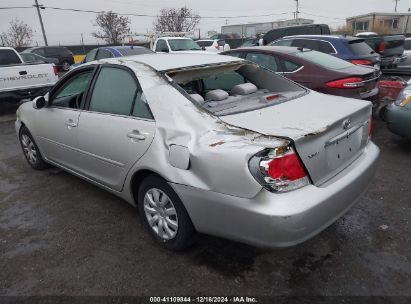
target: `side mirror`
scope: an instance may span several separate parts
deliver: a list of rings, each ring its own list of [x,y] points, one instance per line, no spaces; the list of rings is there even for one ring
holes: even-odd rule
[[[34,109],[40,109],[46,106],[46,101],[44,97],[45,96],[39,96],[35,98],[32,101],[32,105]]]
[[[202,46],[202,50],[205,51],[206,49],[206,47],[204,46]]]

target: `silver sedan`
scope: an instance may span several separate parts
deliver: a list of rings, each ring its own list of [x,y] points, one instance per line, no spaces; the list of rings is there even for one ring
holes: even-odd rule
[[[180,250],[191,244],[196,232],[220,236],[259,246],[280,247],[295,245],[312,237],[331,224],[348,210],[366,188],[374,173],[379,150],[371,141],[371,102],[320,94],[305,88],[252,63],[233,57],[198,54],[155,54],[90,62],[66,74],[47,95],[21,105],[17,112],[16,129],[25,157],[33,169],[44,169],[50,164],[61,168],[117,195],[138,208],[143,222],[154,239],[170,250]]]

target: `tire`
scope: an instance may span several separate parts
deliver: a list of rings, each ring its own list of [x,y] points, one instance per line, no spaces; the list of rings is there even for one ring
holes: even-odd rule
[[[138,210],[145,227],[153,238],[163,247],[172,251],[180,251],[192,245],[195,239],[196,231],[184,206],[177,195],[164,179],[155,175],[149,175],[141,184],[138,191]]]
[[[69,62],[66,60],[65,59],[62,63],[61,67],[62,71],[66,72],[70,70],[70,62]]]
[[[38,170],[43,170],[50,166],[44,161],[38,148],[32,136],[27,128],[24,125],[20,130],[19,135],[19,139],[21,147],[22,147],[23,153],[28,163],[33,169]]]

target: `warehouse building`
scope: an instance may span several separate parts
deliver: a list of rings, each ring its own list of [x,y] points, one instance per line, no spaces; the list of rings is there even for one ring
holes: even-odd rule
[[[352,29],[354,35],[355,34],[361,32],[378,32],[381,34],[387,34],[389,33],[394,34],[411,33],[411,23],[410,19],[411,13],[374,13],[376,12],[352,17],[346,19],[347,25],[348,28]]]
[[[260,34],[263,34],[273,29],[286,27],[290,26],[301,25],[313,24],[315,20],[300,18],[296,19],[282,20],[270,22],[258,23],[252,23],[233,25],[228,25],[222,26],[221,31],[222,34],[230,34],[234,36],[233,38],[250,37],[255,37]]]

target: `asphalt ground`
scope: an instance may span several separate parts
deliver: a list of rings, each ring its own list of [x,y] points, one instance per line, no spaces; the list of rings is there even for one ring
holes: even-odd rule
[[[15,133],[13,123],[16,107],[2,104],[0,111],[0,295],[107,295],[116,296],[149,295],[153,296],[190,295],[287,295],[308,296],[411,296],[411,156],[411,143],[390,133],[382,121],[375,119],[373,139],[381,150],[377,173],[368,190],[348,213],[316,237],[298,246],[280,250],[263,249],[209,236],[201,236],[197,244],[186,252],[174,253],[162,249],[154,243],[144,229],[135,209],[120,199],[74,176],[55,168],[39,171],[32,170],[25,161]]]

